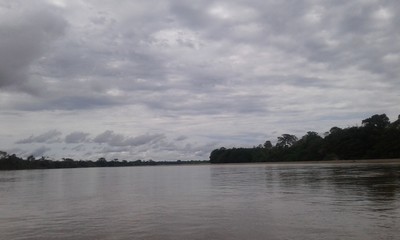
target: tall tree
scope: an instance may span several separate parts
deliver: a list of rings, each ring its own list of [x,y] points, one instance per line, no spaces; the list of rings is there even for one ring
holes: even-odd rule
[[[386,114],[379,114],[381,115],[375,114],[369,118],[362,120],[362,122],[363,126],[368,127],[380,128],[380,129],[388,127],[390,125],[390,121]]]
[[[268,150],[272,149],[273,145],[272,146],[271,140],[270,142],[269,140],[265,142],[263,146],[264,146],[264,148]]]
[[[287,134],[283,134],[282,136],[278,137],[278,141],[276,145],[278,147],[284,147],[284,148],[293,146],[297,141],[298,139],[295,135]]]

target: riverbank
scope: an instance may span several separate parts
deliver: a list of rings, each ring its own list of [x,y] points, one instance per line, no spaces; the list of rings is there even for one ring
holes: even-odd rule
[[[232,163],[210,164],[212,165],[220,166],[227,165],[305,165],[326,164],[332,165],[339,164],[400,164],[400,159],[361,159],[359,160],[331,160],[309,161],[285,161],[267,162],[245,163]]]
[[[387,164],[400,163],[400,159],[362,159],[358,160],[333,160],[313,161],[301,161],[283,162],[279,162],[279,164],[285,163],[300,164],[356,164],[354,163],[361,164],[377,164],[375,163],[383,164]]]

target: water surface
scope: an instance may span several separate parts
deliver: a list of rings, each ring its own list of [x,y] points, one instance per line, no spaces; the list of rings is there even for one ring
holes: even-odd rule
[[[309,240],[334,239],[400,239],[400,164],[348,164],[273,164],[237,165],[168,166],[109,168],[64,169],[16,171],[0,171],[0,239],[185,239],[305,239]]]

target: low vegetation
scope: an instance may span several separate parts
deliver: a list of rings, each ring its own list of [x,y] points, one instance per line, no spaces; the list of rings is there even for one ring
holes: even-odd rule
[[[124,160],[120,161],[116,159],[108,161],[104,158],[100,158],[96,161],[86,160],[74,160],[70,158],[65,158],[61,161],[56,161],[47,159],[43,157],[39,159],[35,159],[32,155],[25,159],[18,157],[15,154],[9,155],[5,152],[0,152],[0,170],[8,170],[31,169],[41,169],[64,168],[74,168],[97,167],[116,167],[139,166],[145,166],[168,165],[195,164],[209,163],[207,161],[193,160],[187,161],[183,161],[179,160],[175,161],[151,161],[153,160],[145,161],[140,160],[130,161]]]

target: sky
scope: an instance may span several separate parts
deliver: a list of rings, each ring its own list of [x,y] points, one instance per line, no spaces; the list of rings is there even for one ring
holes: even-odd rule
[[[345,128],[360,125],[362,120],[376,114],[386,113],[392,122],[400,113],[400,2],[396,0],[325,0],[223,0],[219,1],[151,0],[0,0],[0,150],[23,156],[48,157],[54,159],[68,158],[96,160],[100,158],[125,160],[177,160],[208,159],[211,150],[222,147],[253,147],[270,140],[274,143],[279,135],[289,133],[301,137],[309,130],[322,134],[334,126]]]

